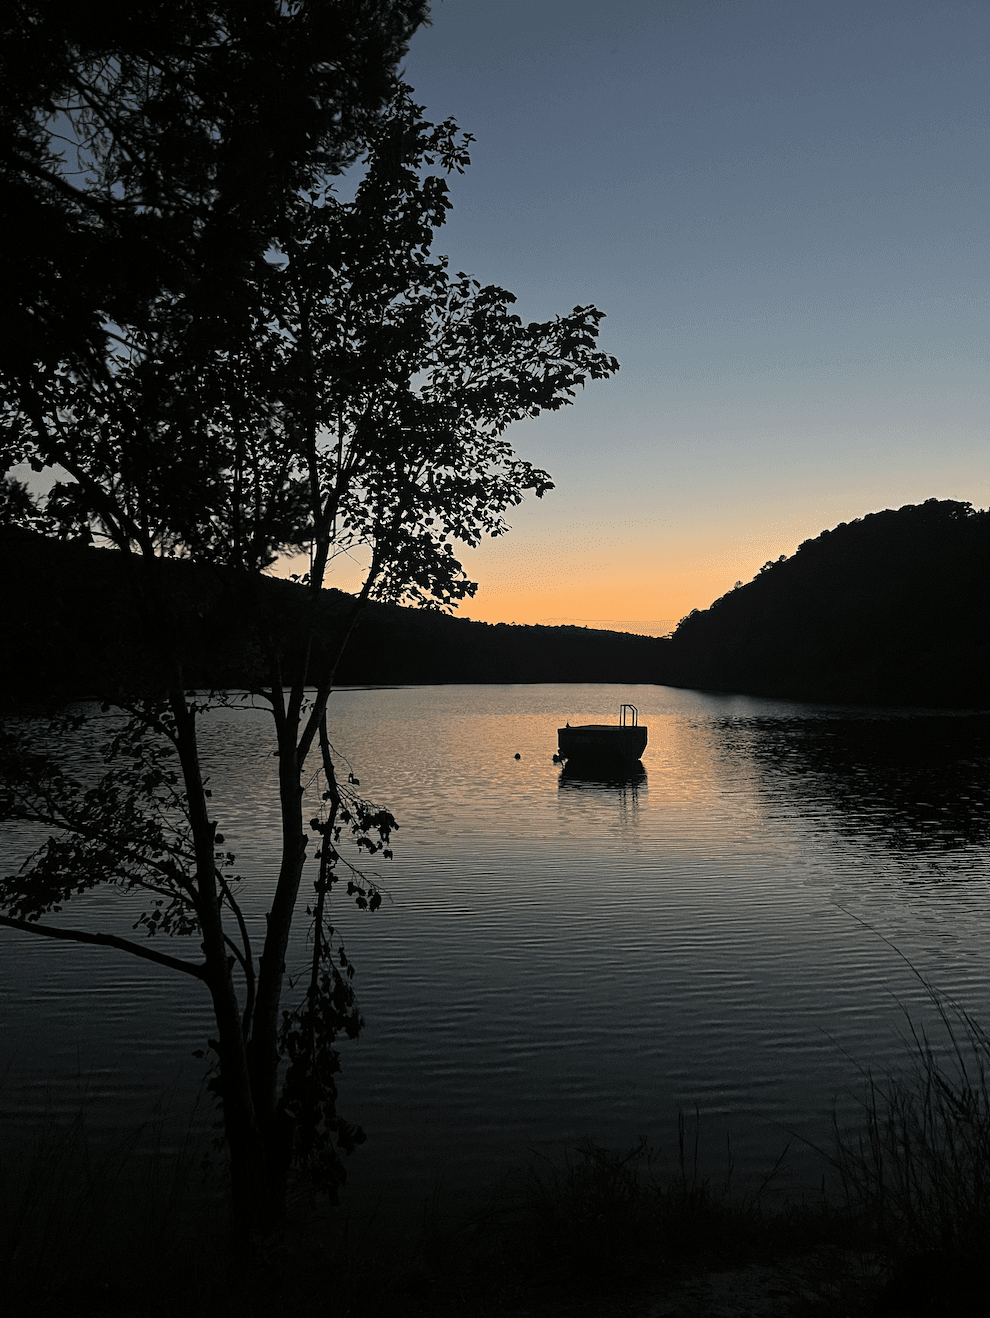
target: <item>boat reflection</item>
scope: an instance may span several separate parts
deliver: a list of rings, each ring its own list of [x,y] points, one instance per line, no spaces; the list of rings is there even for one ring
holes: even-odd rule
[[[648,780],[647,772],[641,761],[627,763],[617,762],[592,764],[567,761],[562,767],[558,780],[558,790],[621,791],[646,789]]]

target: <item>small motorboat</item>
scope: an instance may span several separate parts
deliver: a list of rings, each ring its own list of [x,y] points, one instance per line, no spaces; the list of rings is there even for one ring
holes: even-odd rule
[[[621,704],[619,725],[596,724],[572,726],[568,724],[558,730],[558,757],[576,763],[612,761],[635,763],[640,759],[647,745],[648,728],[638,724],[638,710],[633,704]]]

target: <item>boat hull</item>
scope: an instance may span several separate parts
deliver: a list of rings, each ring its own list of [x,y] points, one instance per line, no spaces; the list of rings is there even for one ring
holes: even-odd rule
[[[558,750],[561,757],[573,762],[590,762],[615,761],[633,764],[640,759],[647,745],[648,729],[644,726],[581,725],[558,729]]]

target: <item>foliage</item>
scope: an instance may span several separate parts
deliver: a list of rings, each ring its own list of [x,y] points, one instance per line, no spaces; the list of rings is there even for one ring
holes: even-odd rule
[[[227,336],[240,330],[245,299],[292,197],[321,177],[338,172],[356,157],[386,97],[393,69],[427,10],[422,0],[304,0],[245,4],[240,0],[108,0],[65,7],[38,0],[10,0],[0,20],[0,109],[5,141],[2,182],[8,241],[19,256],[9,267],[4,369],[27,377],[67,361],[92,378],[105,378],[107,349],[114,333],[132,342],[164,293],[180,299],[200,332]]]
[[[257,283],[251,333],[235,348],[192,341],[166,298],[151,335],[113,358],[113,380],[97,390],[65,371],[31,383],[29,405],[13,409],[8,431],[19,457],[62,464],[78,484],[60,488],[53,512],[76,518],[85,506],[99,531],[117,547],[189,556],[248,570],[267,567],[284,549],[310,549],[308,580],[321,582],[328,563],[338,555],[364,553],[369,560],[369,596],[448,606],[473,591],[453,553],[453,539],[472,546],[507,529],[505,514],[530,489],[540,496],[553,486],[547,474],[516,458],[503,434],[511,422],[568,404],[578,386],[617,370],[616,360],[594,349],[601,313],[587,306],[549,322],[525,324],[509,311],[513,295],[459,275],[451,280],[445,258],[429,259],[429,242],[448,209],[445,180],[427,168],[464,169],[467,143],[452,123],[428,125],[406,90],[400,88],[375,140],[353,202],[339,202],[328,185],[296,205],[283,268],[268,265]],[[124,475],[112,494],[92,474],[112,471]]]
[[[40,512],[28,488],[24,483],[12,478],[5,478],[0,483],[0,526],[5,527],[19,526],[26,528],[32,527],[40,516]]]
[[[124,24],[119,49],[102,55],[102,28],[85,49],[38,29],[56,45],[55,80],[13,126],[22,151],[19,204],[54,207],[68,233],[123,256],[161,242],[162,260],[117,299],[107,265],[95,258],[76,301],[51,293],[61,275],[38,265],[31,298],[43,329],[4,362],[4,456],[69,474],[45,512],[73,534],[87,527],[121,552],[137,618],[129,683],[112,696],[124,719],[103,747],[99,780],[75,781],[55,752],[13,732],[4,742],[2,802],[8,814],[56,830],[29,865],[2,881],[3,924],[37,935],[107,945],[200,979],[210,993],[217,1026],[215,1089],[223,1108],[235,1204],[244,1231],[267,1230],[282,1214],[289,1163],[302,1161],[332,1193],[344,1176],[339,1156],[361,1137],[336,1111],[337,1038],[360,1028],[350,966],[331,917],[331,888],[345,873],[348,897],[372,912],[381,895],[337,846],[347,829],[358,854],[387,857],[395,819],[338,779],[325,716],[337,663],[359,609],[372,597],[449,607],[474,590],[453,550],[507,530],[506,514],[530,489],[542,496],[550,478],[517,457],[503,435],[512,421],[570,403],[579,384],[611,374],[618,364],[595,347],[601,312],[586,306],[544,324],[522,325],[505,290],[482,287],[429,252],[449,205],[443,173],[466,167],[468,141],[452,122],[430,125],[403,86],[378,114],[386,71],[420,10],[414,3],[290,3],[236,14],[189,3],[188,24],[170,46],[156,5],[141,8],[154,58],[130,46],[141,24]],[[260,950],[254,948],[200,759],[199,725],[208,706],[237,697],[190,695],[190,660],[235,597],[252,653],[246,696],[270,709],[278,779],[282,850]],[[96,883],[147,898],[135,924],[141,940],[45,922]],[[312,833],[318,837],[310,979],[299,1005],[283,1005],[287,955]],[[303,596],[284,601],[258,589],[258,574],[287,548],[308,553]],[[331,619],[322,582],[335,555],[365,554],[364,587]],[[69,199],[47,135],[57,113],[84,157],[83,188]],[[180,558],[218,575],[214,598],[175,589]],[[366,142],[354,200],[338,201],[332,172],[352,159]],[[300,809],[315,754],[324,785],[322,812],[306,825]],[[194,937],[202,960],[160,952],[155,936]],[[23,4],[12,22],[31,23]]]
[[[793,555],[765,563],[753,580],[680,621],[657,677],[674,684],[805,699],[878,704],[986,707],[990,698],[987,684],[990,638],[987,562],[990,558],[990,514],[959,501],[930,499],[922,504],[884,510],[838,526],[802,543]]]

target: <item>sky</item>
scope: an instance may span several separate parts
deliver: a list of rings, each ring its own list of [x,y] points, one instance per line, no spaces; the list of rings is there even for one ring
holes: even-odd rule
[[[451,178],[452,211],[434,246],[458,269],[513,291],[523,320],[544,320],[591,302],[606,313],[598,346],[621,361],[621,372],[580,392],[571,408],[513,425],[507,433],[520,455],[552,473],[555,490],[512,511],[510,534],[459,555],[479,590],[458,612],[492,622],[573,622],[660,634],[822,530],[877,510],[938,497],[990,505],[988,285],[990,6],[983,0],[482,0],[432,0],[432,24],[414,34],[404,72],[431,121],[453,118],[476,138],[468,173]],[[341,560],[328,584],[354,589],[359,579]]]
[[[523,320],[543,319],[592,302],[606,313],[599,345],[622,363],[618,376],[588,386],[569,409],[514,425],[508,434],[520,455],[549,470],[557,488],[511,513],[512,532],[462,559],[479,592],[458,611],[489,622],[574,622],[661,633],[823,529],[877,510],[938,497],[990,504],[988,341],[988,119],[990,115],[990,5],[956,0],[610,0],[433,0],[432,24],[413,37],[404,75],[434,122],[451,116],[476,137],[470,170],[450,183],[454,208],[434,247],[458,268],[515,292]]]

